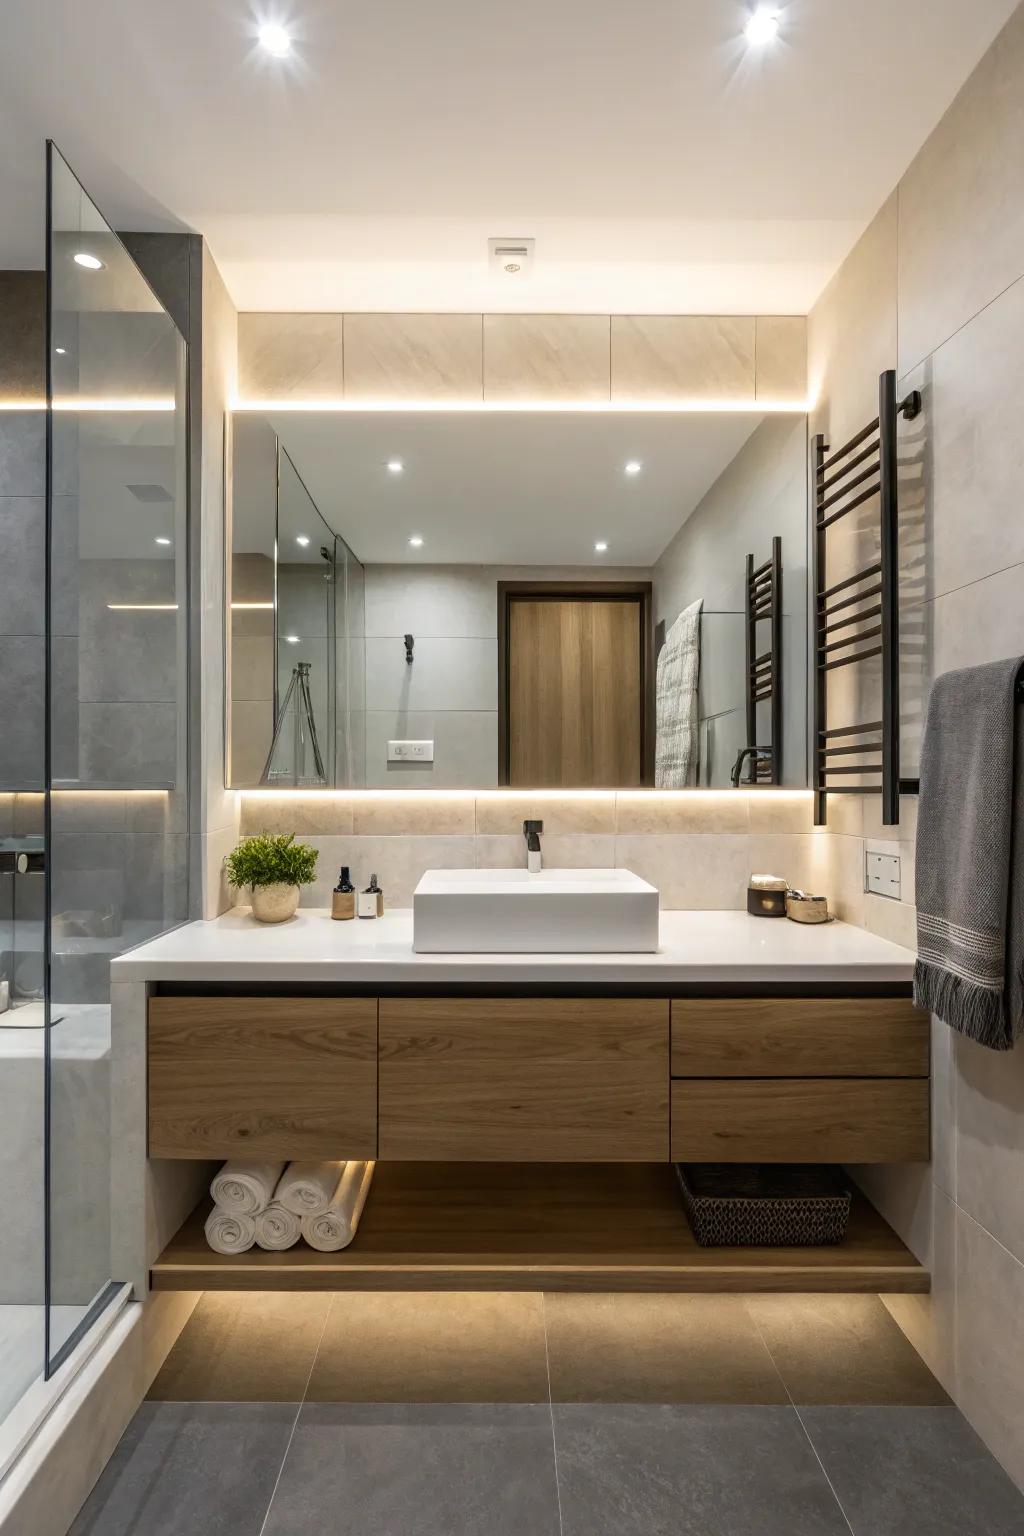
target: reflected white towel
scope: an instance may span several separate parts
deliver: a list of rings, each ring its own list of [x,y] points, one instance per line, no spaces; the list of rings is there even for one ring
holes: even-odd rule
[[[266,1208],[274,1197],[275,1190],[286,1165],[282,1162],[269,1162],[230,1160],[224,1164],[212,1181],[210,1191],[214,1200],[223,1210],[237,1215],[254,1216]]]
[[[668,631],[656,666],[656,736],[655,787],[668,789],[685,788],[696,781],[698,741],[698,691],[700,668],[700,628],[703,599],[698,599],[679,615]]]
[[[355,1237],[360,1217],[367,1198],[375,1167],[373,1162],[348,1161],[338,1186],[327,1210],[319,1215],[302,1219],[301,1226],[302,1235],[310,1246],[321,1252],[334,1252],[348,1246]]]
[[[345,1167],[345,1161],[331,1162],[293,1162],[288,1165],[275,1190],[274,1201],[299,1217],[318,1215],[327,1210],[336,1191]]]
[[[291,1248],[297,1243],[301,1234],[299,1217],[275,1200],[263,1211],[255,1217],[255,1241],[260,1248],[269,1251],[279,1251]]]
[[[225,1211],[215,1205],[205,1224],[205,1234],[209,1245],[215,1252],[226,1255],[241,1254],[253,1247],[256,1239],[255,1219],[250,1216]]]

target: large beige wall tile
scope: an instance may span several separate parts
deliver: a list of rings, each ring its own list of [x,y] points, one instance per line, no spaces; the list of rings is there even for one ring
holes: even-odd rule
[[[755,317],[687,316],[613,316],[611,322],[611,394],[613,400],[725,399],[754,399]]]
[[[1019,1365],[1024,1356],[1024,1265],[963,1211],[957,1210],[957,1232],[956,1375],[958,1405],[1018,1485],[1024,1486],[1024,1376]]]
[[[344,392],[343,343],[343,315],[330,313],[241,313],[239,317],[239,392],[242,399],[298,399],[311,402],[342,398]]]
[[[932,606],[934,613],[932,628],[932,675],[937,676],[948,670],[976,665],[1024,653],[1024,604],[1020,601],[1024,586],[1024,564],[1020,564],[938,597]]]
[[[937,596],[1024,561],[1024,436],[1019,427],[1024,395],[1024,282],[1022,278],[961,329],[933,355],[926,373],[923,420],[927,430],[920,454],[924,500],[923,516],[930,578],[925,597]],[[901,498],[901,515],[907,508],[908,496]],[[1024,138],[1019,156],[1024,161]]]
[[[811,402],[811,432],[823,432],[836,449],[877,414],[879,373],[897,364],[897,201],[895,192],[883,205],[808,316],[808,395]]]
[[[475,800],[472,794],[465,795],[421,793],[404,794],[399,791],[388,795],[358,797],[353,804],[353,830],[358,835],[428,835],[473,834],[475,829]]]
[[[807,398],[807,319],[803,316],[758,316],[755,327],[755,393],[758,400],[802,403]]]
[[[482,398],[482,317],[478,314],[347,314],[344,318],[345,397],[370,401],[399,400],[474,400]]]
[[[617,867],[626,868],[658,887],[663,909],[716,910],[745,909],[750,860],[747,836],[735,834],[707,835],[695,833],[671,833],[662,835],[618,836],[615,841],[615,862]]]
[[[956,1105],[957,1129],[956,1196],[958,1205],[1024,1263],[1024,1148],[1024,1051],[994,1052],[958,1035],[954,1044],[958,1080]]]
[[[313,837],[309,840],[320,852],[316,882],[302,889],[300,905],[304,907],[329,907],[331,891],[336,883],[340,866],[349,865],[353,881],[359,889],[365,888],[372,873],[377,873],[384,894],[385,908],[411,907],[413,891],[427,869],[453,868],[470,869],[474,867],[474,839],[470,836],[387,835],[356,837]]]
[[[610,333],[608,315],[484,315],[484,398],[491,400],[608,400],[610,389]]]
[[[882,1300],[907,1337],[943,1386],[951,1396],[956,1397],[955,1356],[956,1313],[956,1210],[954,1202],[933,1185],[931,1196],[931,1289],[929,1294],[883,1296]]]
[[[752,797],[742,792],[714,793],[639,790],[634,792],[619,792],[616,796],[616,832],[623,836],[675,833],[747,833],[749,826],[749,802]]]
[[[240,830],[242,835],[249,836],[264,833],[277,835],[294,833],[300,839],[313,835],[334,836],[351,835],[353,828],[353,801],[345,795],[317,793],[305,795],[270,790],[262,793],[247,793],[240,797]]]
[[[900,372],[915,366],[1024,272],[1024,8],[1018,8],[911,164],[899,187]]]
[[[478,795],[476,805],[476,828],[478,835],[513,835],[522,838],[522,824],[525,819],[539,819],[543,821],[545,835],[575,834],[614,834],[616,795],[609,791],[561,795],[556,792],[550,793],[523,794],[513,791],[498,791],[492,794]]]

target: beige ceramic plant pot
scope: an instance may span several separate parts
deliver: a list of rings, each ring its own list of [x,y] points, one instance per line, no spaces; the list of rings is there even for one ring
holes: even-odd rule
[[[252,911],[254,918],[263,923],[280,923],[293,917],[298,907],[300,888],[296,885],[285,883],[276,883],[268,885],[252,887],[251,894]]]

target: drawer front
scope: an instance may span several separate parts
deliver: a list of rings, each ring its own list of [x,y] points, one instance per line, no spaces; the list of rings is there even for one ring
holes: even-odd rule
[[[515,999],[382,999],[380,1003],[380,1158],[399,1160],[561,1161],[664,1161],[668,1153],[668,1001]]]
[[[929,1070],[929,1018],[907,999],[847,998],[739,998],[674,1000],[672,1004],[672,1076],[677,1077],[857,1077],[927,1077]]]
[[[747,1079],[676,1079],[672,1084],[672,1160],[702,1162],[847,1162],[860,1163],[926,1161],[929,1156],[929,1085],[927,1079]]]
[[[149,1006],[149,1153],[151,1157],[215,1159],[242,1155],[277,1159],[316,1160],[376,1157],[377,1037],[376,999],[170,997],[151,999]]]

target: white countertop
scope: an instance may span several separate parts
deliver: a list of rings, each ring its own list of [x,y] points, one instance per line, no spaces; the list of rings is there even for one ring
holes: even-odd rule
[[[257,924],[247,908],[238,908],[213,921],[186,924],[116,958],[111,965],[113,981],[297,981],[327,983],[529,983],[842,982],[909,982],[913,976],[914,954],[859,927],[837,922],[815,927],[783,919],[754,918],[741,911],[662,911],[660,921],[661,947],[657,953],[564,955],[556,954],[415,954],[412,948],[412,909],[390,910],[380,919],[333,922],[326,909],[303,908],[290,921],[279,925]]]

